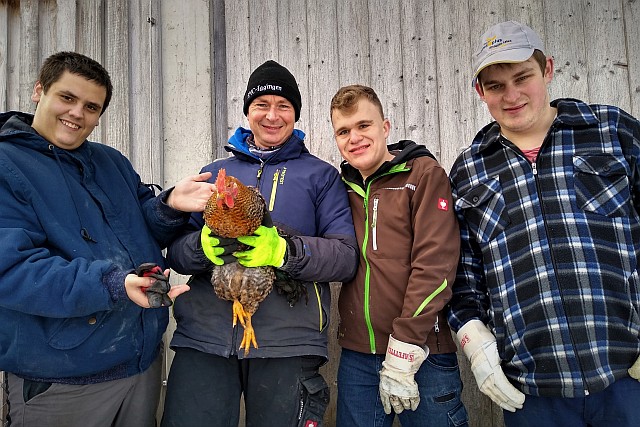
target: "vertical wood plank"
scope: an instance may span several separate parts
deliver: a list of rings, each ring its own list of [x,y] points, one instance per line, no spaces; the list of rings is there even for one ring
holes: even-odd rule
[[[20,97],[26,96],[20,93],[20,69],[21,47],[21,23],[20,6],[17,0],[8,1],[7,17],[8,21],[7,30],[7,86],[6,90],[7,110],[20,110]],[[27,111],[33,112],[36,104],[32,104]],[[32,94],[30,89],[28,95]]]
[[[340,87],[352,84],[359,84],[371,86],[370,50],[369,37],[369,26],[370,26],[367,0],[352,0],[348,1],[337,1],[337,27],[335,36],[338,50],[339,66],[338,71]]]
[[[437,66],[438,106],[440,130],[440,138],[442,142],[441,159],[443,165],[451,165],[460,151],[469,145],[476,132],[475,117],[477,110],[474,103],[475,94],[471,87],[471,58],[472,50],[469,35],[471,33],[468,1],[434,0],[435,20],[436,25],[435,34],[435,47]]]
[[[226,38],[225,13],[225,0],[213,0],[211,10],[211,18],[213,34],[213,42],[211,43],[212,69],[213,101],[214,105],[213,126],[213,139],[212,143],[213,157],[216,158],[222,157],[227,154],[222,148],[227,140],[227,132],[228,120],[227,79]]]
[[[162,136],[162,99],[159,93],[162,86],[161,65],[161,50],[159,28],[159,0],[155,0],[148,2],[130,2],[128,13],[130,49],[130,57],[136,60],[127,66],[131,67],[129,89],[127,95],[129,106],[130,160],[143,181],[147,183],[155,183],[162,186],[163,182],[163,176],[164,142]]]
[[[249,11],[249,47],[251,54],[250,61],[252,70],[267,60],[272,59],[278,61],[278,17],[277,19],[278,4],[278,0],[265,0],[258,2],[252,2]]]
[[[4,2],[0,2],[0,111],[7,111],[8,107],[7,98],[8,78],[7,80],[9,63],[8,52],[9,54],[8,45],[9,29],[8,8],[8,4]]]
[[[428,1],[418,0],[401,1],[402,47],[403,102],[405,119],[405,128],[398,135],[425,145],[439,160],[441,156],[441,146],[444,142],[439,139],[438,107],[435,47],[433,43],[435,36],[435,21],[433,0]]]
[[[56,28],[56,51],[74,51],[76,46],[76,30],[77,26],[76,17],[76,0],[56,0],[57,7]]]
[[[128,157],[131,153],[129,102],[130,91],[129,64],[130,53],[129,48],[129,0],[109,0],[105,6],[105,17],[103,27],[105,35],[105,42],[103,60],[103,64],[110,74],[113,85],[113,94],[108,109],[102,117],[102,142],[118,150]],[[136,141],[136,143],[148,144],[150,141]]]
[[[163,83],[161,96],[165,107],[163,111],[164,137],[166,142],[164,146],[164,186],[171,185],[187,175],[195,173],[212,160],[212,97],[211,62],[210,3],[205,0],[193,0],[187,8],[180,2],[161,2],[162,60]]]
[[[77,31],[83,35],[77,39],[77,51],[92,58],[97,61],[102,62],[103,54],[103,45],[102,45],[104,25],[103,24],[105,18],[104,13],[104,0],[76,0]]]
[[[627,111],[631,110],[631,97],[629,88],[627,51],[624,42],[624,20],[622,16],[622,5],[620,0],[602,0],[594,1],[590,0],[585,3],[583,15],[585,44],[588,48],[586,57],[588,98],[582,100],[593,103],[613,104]],[[611,42],[611,40],[619,40],[620,42]]]
[[[555,60],[555,77],[549,87],[551,99],[568,96],[583,100],[588,100],[588,77],[584,25],[582,13],[584,4],[581,0],[573,1],[543,2],[545,21],[545,47],[548,51],[547,55],[552,55]]]
[[[38,64],[40,64],[49,56],[57,51],[56,46],[56,35],[57,9],[56,0],[39,0],[38,13],[38,43],[39,47],[38,52]]]
[[[327,23],[336,23],[336,0],[308,0],[307,5],[309,49],[309,61],[308,78],[309,90],[307,99],[309,106],[309,112],[308,125],[304,130],[307,134],[306,144],[310,151],[319,157],[335,165],[339,164],[340,156],[334,141],[329,112],[329,107],[332,96],[338,90],[338,79],[331,76],[338,76],[338,57],[337,42],[335,36],[335,26]]]
[[[33,90],[33,86],[36,80],[39,67],[39,60],[38,55],[39,49],[38,42],[39,38],[38,25],[38,9],[39,4],[38,0],[20,0],[20,56],[19,93],[19,106],[20,110],[27,111],[32,107],[32,102],[30,98]]]
[[[249,0],[239,0],[235,1],[225,1],[225,24],[227,32],[226,42],[227,74],[227,129],[229,137],[238,126],[247,126],[242,112],[244,94],[249,76],[253,69],[250,62],[251,53],[249,46]],[[222,147],[227,140],[218,142]]]
[[[636,59],[640,58],[640,43],[637,42],[640,40],[640,2],[633,0],[623,0],[623,8],[626,46],[626,60],[628,65],[630,98],[631,107],[629,112],[636,117],[640,117],[640,62]]]

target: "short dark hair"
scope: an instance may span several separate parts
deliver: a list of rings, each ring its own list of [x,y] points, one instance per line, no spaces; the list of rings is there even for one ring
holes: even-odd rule
[[[546,56],[541,50],[535,49],[532,55],[532,57],[539,66],[542,72],[543,77],[544,76],[546,67]],[[481,76],[482,72],[480,72],[477,77],[477,82],[482,89],[482,85]],[[513,63],[499,63],[494,65],[507,67],[513,65]]]
[[[102,107],[101,116],[109,105],[113,90],[113,88],[109,74],[101,64],[94,60],[84,55],[74,52],[63,51],[50,55],[44,62],[40,70],[38,80],[42,86],[45,93],[56,81],[58,81],[64,72],[68,71],[73,74],[78,75],[95,82],[106,89],[106,97]]]
[[[330,114],[335,110],[348,113],[351,113],[355,111],[357,104],[360,99],[365,99],[373,103],[378,109],[383,119],[384,119],[384,114],[382,104],[375,91],[371,87],[360,85],[349,85],[339,89],[333,97],[331,101]]]

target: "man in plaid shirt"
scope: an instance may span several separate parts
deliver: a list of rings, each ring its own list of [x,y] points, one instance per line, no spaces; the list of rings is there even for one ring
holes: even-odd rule
[[[482,37],[480,49],[475,55],[473,84],[495,121],[484,127],[454,163],[451,174],[455,207],[461,230],[461,256],[448,319],[464,351],[481,391],[503,408],[506,426],[569,426],[638,425],[640,419],[640,382],[627,372],[640,354],[640,278],[637,267],[640,254],[640,121],[616,107],[589,104],[573,99],[560,99],[550,102],[547,86],[553,78],[554,58],[545,56],[541,38],[527,26],[511,20],[491,27]]]

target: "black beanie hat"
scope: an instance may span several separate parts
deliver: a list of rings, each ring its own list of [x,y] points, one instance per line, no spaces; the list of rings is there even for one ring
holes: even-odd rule
[[[288,69],[270,59],[254,70],[249,79],[244,97],[244,101],[243,112],[245,116],[248,114],[248,108],[252,101],[257,97],[268,94],[282,96],[291,102],[294,108],[295,114],[295,121],[298,121],[302,104],[301,97],[295,78]]]

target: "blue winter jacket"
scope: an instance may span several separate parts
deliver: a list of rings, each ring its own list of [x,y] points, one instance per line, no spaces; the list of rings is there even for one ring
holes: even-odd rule
[[[161,250],[188,220],[189,215],[169,208],[163,201],[167,192],[156,198],[151,190],[144,185],[128,160],[118,151],[102,144],[86,141],[77,149],[70,151],[57,148],[38,135],[30,125],[34,117],[24,113],[10,112],[0,114],[0,255],[0,369],[26,378],[57,382],[83,384],[126,377],[145,371],[157,356],[168,319],[167,309],[143,309],[129,300],[124,289],[124,277],[143,261],[165,265]]]
[[[281,268],[294,278],[304,281],[307,290],[308,302],[304,297],[292,306],[275,288],[259,306],[252,319],[259,348],[251,348],[248,357],[253,358],[317,355],[327,358],[327,334],[331,296],[328,282],[349,280],[355,273],[358,261],[357,243],[345,187],[336,168],[310,154],[303,143],[304,133],[297,130],[281,148],[263,162],[249,152],[246,140],[251,135],[249,130],[239,128],[231,138],[226,149],[234,156],[218,160],[204,167],[201,171],[210,171],[214,182],[220,168],[225,168],[227,175],[235,176],[246,185],[257,187],[265,199],[275,225],[292,236],[289,243],[287,261]],[[191,290],[176,300],[174,313],[178,326],[171,342],[172,347],[188,347],[208,353],[226,357],[233,355],[244,358],[244,351],[238,352],[243,332],[241,325],[232,328],[232,302],[217,298],[210,281],[210,271],[213,264],[203,254],[199,237],[203,222],[202,213],[194,213],[191,219],[190,230],[170,244],[167,254],[170,265],[179,273],[193,275],[190,282]]]

